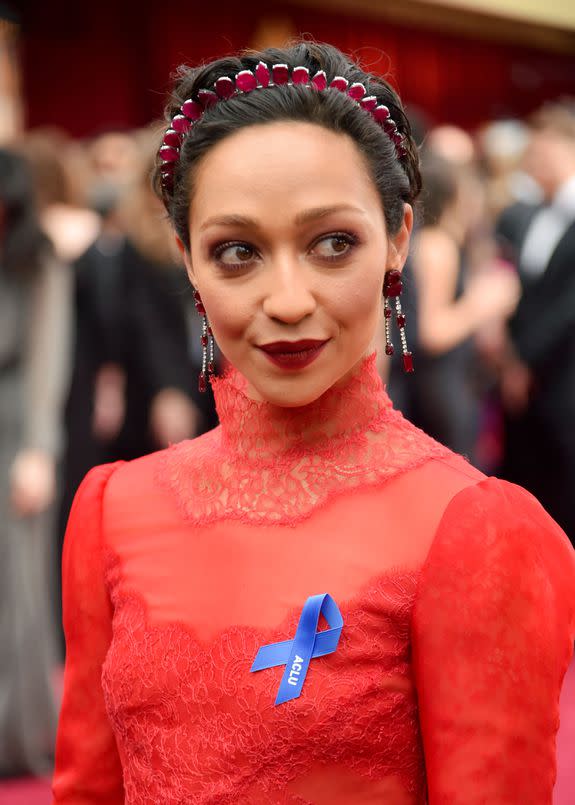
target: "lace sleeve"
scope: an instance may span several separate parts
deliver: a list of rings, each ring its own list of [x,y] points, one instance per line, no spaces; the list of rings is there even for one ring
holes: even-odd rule
[[[575,553],[561,530],[527,491],[506,482],[488,479],[455,495],[445,513],[423,570],[413,615],[414,668],[428,781],[429,805],[478,805],[485,802],[500,805],[551,805],[555,773],[555,741],[559,720],[558,708],[561,683],[571,655],[575,628]]]
[[[117,465],[98,466],[88,474],[76,495],[65,538],[63,565],[63,606],[67,656],[64,681],[64,693],[57,738],[56,765],[53,781],[53,805],[124,805],[122,770],[114,736],[106,712],[101,683],[102,666],[111,638],[111,605],[104,585],[102,571],[101,530],[102,501],[107,482]]]

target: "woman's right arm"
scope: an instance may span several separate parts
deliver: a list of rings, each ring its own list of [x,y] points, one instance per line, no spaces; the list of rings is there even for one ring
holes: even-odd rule
[[[112,637],[112,608],[104,582],[102,560],[102,503],[107,483],[118,464],[95,467],[87,476],[77,492],[71,512],[65,538],[63,562],[63,615],[66,640],[66,662],[63,699],[57,737],[56,764],[53,782],[53,805],[124,805],[122,769],[114,734],[107,715],[101,683],[102,666]]]

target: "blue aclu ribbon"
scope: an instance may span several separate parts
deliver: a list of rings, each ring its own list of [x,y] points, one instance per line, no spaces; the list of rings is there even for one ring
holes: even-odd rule
[[[300,696],[311,659],[333,653],[337,648],[344,622],[338,607],[333,598],[327,593],[309,597],[303,608],[294,639],[263,646],[259,649],[250,672],[253,672],[281,665],[286,665],[275,703],[278,705]],[[321,632],[317,631],[320,614],[324,616],[330,628]]]

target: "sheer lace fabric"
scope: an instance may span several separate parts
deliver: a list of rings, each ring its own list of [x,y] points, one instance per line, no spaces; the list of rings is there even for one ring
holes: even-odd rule
[[[274,407],[251,400],[245,393],[245,380],[233,369],[213,383],[221,426],[191,443],[183,443],[166,452],[157,478],[176,493],[182,513],[189,521],[200,523],[212,522],[222,517],[235,518],[248,522],[286,524],[297,522],[338,495],[366,486],[384,483],[398,473],[416,467],[431,458],[449,455],[449,451],[412,425],[394,410],[377,374],[374,354],[364,362],[358,379],[341,387],[332,388],[316,402],[299,409]]]
[[[218,398],[223,425],[214,437],[218,457],[199,440],[130,463],[97,468],[86,479],[77,496],[65,540],[64,609],[68,651],[54,788],[54,805],[374,805],[481,805],[551,805],[559,691],[575,633],[575,560],[565,536],[527,492],[482,475],[397,418],[367,362],[353,389],[337,390],[312,417],[285,416],[241,397],[239,378],[224,379]],[[260,645],[292,638],[306,597],[329,591],[345,617],[340,644],[333,654],[312,660],[300,699],[273,706],[283,667],[250,673],[250,666]],[[385,446],[409,444],[411,448],[380,466]],[[349,473],[341,473],[335,457],[344,455]],[[239,473],[233,494],[229,494],[231,471]],[[323,480],[314,488],[316,460]],[[261,484],[262,467],[274,483]],[[330,427],[318,450],[317,434]]]

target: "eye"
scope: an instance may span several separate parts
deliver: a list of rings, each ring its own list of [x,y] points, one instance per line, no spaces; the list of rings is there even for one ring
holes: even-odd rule
[[[333,260],[338,260],[349,254],[357,243],[357,238],[349,233],[332,233],[316,241],[311,250],[312,254],[322,259]]]
[[[227,268],[240,268],[248,265],[256,259],[257,253],[255,249],[247,243],[241,242],[229,242],[218,245],[214,250],[213,254],[218,263]]]

